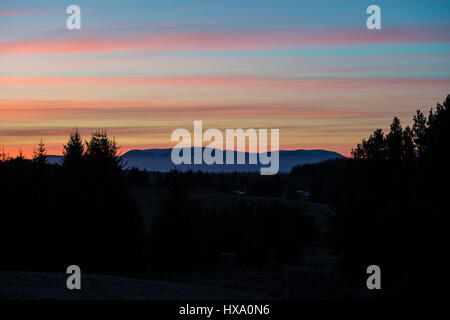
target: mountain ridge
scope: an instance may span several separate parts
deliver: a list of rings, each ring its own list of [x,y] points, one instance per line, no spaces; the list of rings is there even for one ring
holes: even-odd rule
[[[266,167],[271,165],[251,164],[248,163],[249,155],[255,153],[244,152],[245,160],[245,164],[236,164],[237,154],[242,153],[238,151],[232,151],[235,164],[216,164],[208,165],[204,163],[200,164],[188,164],[174,165],[171,160],[172,148],[151,148],[147,149],[133,149],[126,152],[121,156],[124,160],[125,168],[130,168],[135,167],[142,170],[166,172],[175,169],[183,171],[193,170],[194,171],[217,172],[259,172],[261,167]],[[336,152],[320,149],[313,149],[309,150],[303,149],[296,149],[294,150],[279,150],[279,171],[284,173],[288,172],[297,165],[307,164],[321,162],[327,160],[346,157]],[[62,156],[49,155],[48,159],[50,163],[57,163],[61,161]],[[186,148],[192,155],[195,148],[190,147]],[[203,152],[208,147],[201,147]],[[226,150],[222,150],[225,158]],[[271,151],[267,153],[271,156]],[[257,158],[260,154],[256,153]]]

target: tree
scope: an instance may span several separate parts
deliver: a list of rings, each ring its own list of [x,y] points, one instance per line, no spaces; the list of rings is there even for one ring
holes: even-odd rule
[[[438,162],[444,165],[447,161],[448,146],[450,138],[450,95],[448,95],[446,99],[442,104],[438,103],[435,112],[431,108],[427,122],[426,139],[427,146],[426,149],[426,156],[429,160]]]
[[[416,147],[414,141],[414,134],[412,129],[408,126],[403,130],[402,137],[402,154],[401,156],[403,161],[408,163],[412,163],[416,161]]]
[[[11,159],[11,158],[7,152],[5,152],[5,149],[3,145],[2,148],[2,152],[0,154],[0,162],[5,162]]]
[[[83,157],[82,169],[78,176],[82,177],[79,182],[72,178],[71,182],[76,181],[76,187],[68,186],[74,192],[68,195],[68,202],[73,203],[80,209],[75,213],[82,222],[79,227],[83,234],[83,238],[78,245],[80,260],[87,264],[90,270],[109,270],[113,269],[126,271],[138,267],[141,255],[144,238],[144,228],[137,204],[132,193],[127,187],[119,153],[120,148],[114,139],[109,138],[105,130],[99,130],[91,134],[90,140],[85,142],[86,148]]]
[[[120,157],[120,148],[114,138],[109,138],[105,130],[98,130],[92,134],[90,141],[86,141],[86,149],[85,156],[86,160],[91,164],[89,165],[99,166],[103,168],[115,168],[122,169],[122,160]]]
[[[385,136],[382,129],[376,129],[371,135],[368,140],[363,139],[362,143],[358,144],[356,148],[351,151],[352,156],[357,159],[363,159],[372,161],[376,163],[387,160],[402,162],[414,162],[416,158],[416,152],[417,148],[415,142],[417,132],[408,126],[403,130],[399,119],[395,117],[392,122],[390,128],[390,132]]]
[[[390,131],[386,137],[386,144],[388,159],[396,161],[402,160],[403,148],[403,130],[399,118],[395,117],[394,118],[390,127]]]
[[[47,154],[45,145],[41,139],[39,143],[33,152],[33,162],[38,165],[43,165],[47,164]]]
[[[22,149],[20,148],[18,153],[15,158],[17,160],[24,160],[26,159]]]
[[[382,129],[376,129],[373,133],[368,140],[363,139],[361,143],[357,145],[356,149],[352,149],[352,154],[354,158],[359,159],[366,159],[374,161],[379,161],[387,159],[386,140],[384,133]]]
[[[368,141],[363,140],[352,153],[354,157],[360,160],[354,162],[336,200],[337,221],[336,226],[338,243],[343,252],[345,264],[359,273],[366,265],[376,260],[388,271],[386,284],[401,287],[412,295],[422,295],[426,293],[427,297],[438,297],[448,287],[449,275],[440,273],[437,269],[446,271],[449,267],[446,257],[441,254],[448,251],[449,236],[447,231],[450,222],[448,212],[448,189],[441,183],[450,180],[450,170],[448,164],[448,146],[450,138],[450,94],[442,104],[438,103],[435,110],[431,109],[427,119],[419,109],[413,117],[414,126],[402,129],[399,118],[395,117],[390,127],[390,131],[384,140],[386,149],[379,162],[374,161],[372,144],[375,134],[370,137]],[[415,281],[410,288],[406,282],[412,274]],[[374,153],[383,154],[380,150]]]
[[[413,118],[414,123],[412,129],[414,141],[419,157],[421,157],[425,155],[427,146],[427,120],[423,113],[419,110],[417,110],[416,113]]]
[[[72,130],[72,132],[67,143],[63,147],[63,156],[64,154],[63,162],[63,166],[66,167],[76,168],[80,168],[82,163],[85,150],[81,137],[79,133],[78,129]]]

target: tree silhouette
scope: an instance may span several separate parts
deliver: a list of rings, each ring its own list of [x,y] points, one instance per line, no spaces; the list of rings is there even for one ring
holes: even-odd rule
[[[2,152],[0,154],[0,162],[5,162],[11,159],[11,158],[7,152],[5,151],[4,144],[2,147]]]
[[[395,116],[390,126],[390,132],[385,136],[382,129],[376,129],[370,136],[368,140],[363,139],[362,143],[358,144],[356,148],[351,151],[352,156],[357,159],[369,160],[376,163],[387,160],[402,162],[400,161],[409,162],[414,161],[416,156],[415,132],[408,126],[403,130],[399,119]]]
[[[357,145],[356,149],[352,149],[352,154],[354,158],[361,159],[366,159],[377,162],[381,161],[386,159],[387,152],[386,139],[384,133],[382,129],[376,129],[373,133],[368,140],[363,139],[361,144]]]
[[[17,155],[16,155],[15,159],[20,161],[21,160],[25,160],[26,158],[24,154],[22,149],[20,148]]]
[[[414,122],[412,130],[413,131],[414,143],[416,147],[417,151],[419,157],[422,158],[425,156],[428,144],[427,141],[427,120],[423,113],[419,110],[418,109],[415,116],[414,114],[413,120]]]
[[[47,164],[47,154],[45,145],[41,139],[39,143],[33,152],[33,162],[38,165],[42,166],[46,164]]]
[[[407,126],[403,131],[402,136],[402,151],[401,158],[404,162],[411,163],[415,162],[416,160],[417,150],[416,146],[414,142],[414,133],[411,127]]]
[[[98,130],[92,134],[90,140],[86,142],[86,150],[85,157],[90,165],[98,166],[121,169],[122,167],[122,160],[119,153],[120,148],[114,138],[109,138],[105,130]]]
[[[81,185],[74,192],[79,195],[74,199],[82,199],[82,207],[78,215],[81,215],[83,222],[80,227],[83,232],[82,250],[79,257],[94,270],[130,270],[137,267],[141,258],[144,241],[144,230],[138,208],[132,195],[125,182],[125,176],[121,166],[121,162],[118,145],[114,139],[109,138],[105,130],[96,130],[86,142],[86,147],[83,159]],[[73,193],[70,197],[74,197]]]
[[[407,294],[423,296],[424,291],[428,297],[438,297],[448,284],[449,274],[437,272],[437,267],[445,271],[450,266],[441,252],[447,252],[450,241],[448,234],[449,221],[448,208],[448,190],[440,182],[450,180],[450,170],[448,164],[448,146],[450,139],[450,94],[442,104],[438,103],[435,110],[431,109],[427,119],[419,109],[413,117],[414,126],[402,129],[399,118],[395,117],[385,138],[380,129],[376,130],[367,141],[363,140],[352,153],[356,160],[347,172],[347,177],[336,200],[338,242],[344,254],[344,259],[347,266],[358,272],[358,278],[366,266],[376,260],[387,272],[385,285],[401,287]],[[411,287],[404,283],[409,276],[415,279]]]
[[[63,147],[63,155],[64,155],[62,163],[64,167],[80,168],[82,163],[85,150],[81,137],[79,133],[78,129],[74,129],[71,134],[67,143]]]

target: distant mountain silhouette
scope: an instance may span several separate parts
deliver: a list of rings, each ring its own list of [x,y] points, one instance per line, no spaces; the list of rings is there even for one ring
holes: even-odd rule
[[[191,165],[184,164],[180,165],[174,165],[171,160],[171,153],[172,149],[157,149],[131,150],[125,153],[123,157],[126,168],[136,167],[140,169],[145,169],[151,171],[159,171],[164,172],[176,169],[183,171],[191,170],[195,171],[214,172],[254,172],[259,171],[261,167],[267,167],[261,165],[258,157],[258,164],[248,164],[249,153],[245,153],[246,164],[236,164],[236,157],[239,152],[234,151],[235,164],[231,165],[209,165],[205,164]],[[280,150],[279,155],[279,172],[289,172],[294,166],[299,165],[324,161],[329,159],[344,158],[344,156],[336,152],[324,150]],[[51,156],[47,157],[50,163],[57,163],[61,160],[62,156]],[[189,148],[193,159],[193,148]]]

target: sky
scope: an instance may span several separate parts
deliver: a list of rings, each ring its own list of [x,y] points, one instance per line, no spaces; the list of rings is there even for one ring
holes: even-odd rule
[[[0,0],[0,146],[13,155],[20,149],[29,156],[41,138],[46,144],[49,154],[61,154],[62,146],[73,128],[77,127],[85,138],[98,128],[104,128],[123,146],[121,150],[174,147],[169,135],[177,128],[186,128],[193,132],[193,120],[203,120],[203,129],[250,128],[278,128],[280,132],[280,149],[328,149],[348,155],[353,147],[377,128],[387,129],[393,117],[398,116],[404,125],[409,124],[416,109],[427,110],[450,94],[450,0],[420,1],[359,1],[354,0],[338,1],[233,0],[221,1],[152,1],[34,0],[8,1]],[[68,5],[78,5],[81,9],[81,30],[69,30],[66,26]],[[381,30],[367,30],[367,7],[374,4],[381,8]]]

